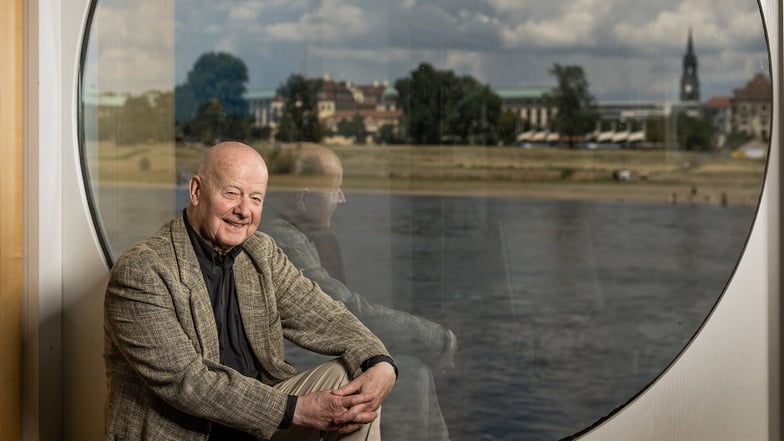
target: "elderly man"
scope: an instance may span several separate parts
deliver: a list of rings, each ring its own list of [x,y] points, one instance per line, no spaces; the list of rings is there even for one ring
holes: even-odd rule
[[[156,234],[127,251],[113,267],[105,299],[105,356],[109,386],[106,419],[106,440],[218,440],[271,439],[276,440],[379,439],[379,408],[393,387],[398,371],[383,344],[342,305],[323,293],[316,284],[301,275],[269,236],[257,232],[269,175],[263,159],[251,146],[229,141],[210,148],[189,184],[189,204],[182,214],[163,226]],[[300,374],[284,360],[284,337],[307,349],[339,358]]]
[[[321,145],[309,143],[300,143],[284,147],[270,163],[272,178],[289,184],[288,188],[268,192],[267,209],[260,230],[273,237],[294,264],[333,298],[342,302],[373,332],[381,338],[405,374],[398,383],[386,403],[381,428],[384,440],[403,441],[407,440],[440,441],[448,440],[448,432],[439,404],[432,371],[442,372],[452,367],[457,343],[455,335],[445,327],[421,317],[371,302],[348,288],[343,280],[339,245],[327,235],[335,209],[346,201],[341,189],[343,172],[341,161],[333,151]]]

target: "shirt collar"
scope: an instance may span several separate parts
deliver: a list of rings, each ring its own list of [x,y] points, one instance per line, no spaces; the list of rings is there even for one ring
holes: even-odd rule
[[[225,270],[231,268],[237,255],[242,251],[242,246],[236,246],[223,255],[215,250],[202,238],[198,234],[189,222],[186,211],[183,209],[183,217],[187,232],[198,259],[201,265],[208,268],[221,267]]]

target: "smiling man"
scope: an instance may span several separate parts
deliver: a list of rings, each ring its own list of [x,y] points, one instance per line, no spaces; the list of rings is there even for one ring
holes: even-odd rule
[[[398,372],[384,345],[339,302],[333,300],[292,265],[270,237],[256,231],[261,218],[268,177],[267,166],[256,150],[242,143],[225,142],[208,150],[189,186],[189,204],[182,214],[164,225],[159,232],[122,255],[113,268],[105,299],[105,356],[109,386],[106,414],[106,439],[143,440],[257,440],[379,439],[379,408],[393,387]],[[300,374],[284,360],[284,337],[304,348],[338,358]]]

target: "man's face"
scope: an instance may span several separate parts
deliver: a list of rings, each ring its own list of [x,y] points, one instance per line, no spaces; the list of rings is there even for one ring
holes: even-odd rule
[[[302,196],[304,200],[304,211],[302,214],[303,225],[310,229],[325,229],[330,227],[332,217],[338,205],[344,203],[346,200],[341,188],[342,182],[342,169],[336,166],[330,167],[327,177],[329,182],[327,186],[305,192]]]
[[[261,219],[262,205],[267,186],[268,176],[266,169],[260,161],[246,161],[236,160],[215,170],[210,176],[196,176],[191,180],[190,193],[192,209],[189,213],[189,219],[200,236],[218,251],[224,253],[241,244],[256,231]]]
[[[326,229],[330,227],[332,217],[338,205],[345,202],[345,197],[341,189],[337,189],[328,191],[313,191],[306,193],[306,208],[303,217],[308,228],[313,229]]]

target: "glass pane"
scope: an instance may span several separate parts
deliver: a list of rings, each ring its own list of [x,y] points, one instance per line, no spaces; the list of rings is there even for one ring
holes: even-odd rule
[[[554,440],[575,434],[621,407],[653,381],[693,337],[721,295],[745,244],[760,195],[771,130],[772,98],[766,37],[755,1],[704,1],[502,2],[200,1],[194,2],[105,0],[96,2],[86,37],[81,80],[81,147],[91,203],[110,261],[185,207],[188,181],[205,149],[220,140],[240,140],[258,149],[271,167],[270,187],[261,229],[275,237],[295,262],[330,294],[344,300],[386,342],[401,366],[401,380],[384,409],[384,439],[466,440]],[[327,159],[341,164],[340,186],[308,168]],[[300,368],[315,358],[292,347],[288,358]]]

